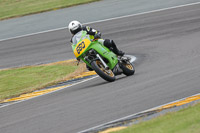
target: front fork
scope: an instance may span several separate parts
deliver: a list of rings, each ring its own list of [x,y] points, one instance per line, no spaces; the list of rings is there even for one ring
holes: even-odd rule
[[[106,70],[109,69],[109,68],[102,58],[101,58],[99,54],[96,54],[97,58],[101,61],[103,65]]]
[[[103,66],[107,71],[109,68],[108,66],[102,58],[98,53],[95,52],[97,51],[91,50],[89,52],[90,55],[94,55],[97,57],[91,56],[93,58],[91,58],[88,56],[87,56],[83,59],[86,60],[89,64],[93,61],[98,59],[99,60],[102,62]]]

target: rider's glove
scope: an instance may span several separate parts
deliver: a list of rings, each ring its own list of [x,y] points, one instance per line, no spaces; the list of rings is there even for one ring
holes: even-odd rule
[[[94,35],[94,39],[100,39],[101,38],[101,34],[102,33],[98,32]]]

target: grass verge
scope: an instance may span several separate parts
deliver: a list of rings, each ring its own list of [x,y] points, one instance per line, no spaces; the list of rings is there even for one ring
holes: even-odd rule
[[[78,66],[77,66],[75,61],[61,61],[63,62],[52,63],[47,65],[29,66],[24,67],[20,68],[16,68],[4,70],[0,70],[0,101],[1,101],[7,98],[10,98],[18,96],[21,94],[27,93],[44,88],[48,86],[54,85],[60,82],[65,81],[71,79],[75,76],[77,76],[87,70],[83,62]]]
[[[100,0],[0,0],[0,20],[16,17],[32,14],[37,13],[53,10],[54,10],[67,7],[73,6],[81,4],[89,3],[91,2],[98,1]]]
[[[112,132],[115,133],[157,133],[200,133],[200,103],[197,104],[192,106],[191,106],[176,112],[171,112],[148,121],[142,122],[138,124],[133,125],[133,126],[117,132]]]

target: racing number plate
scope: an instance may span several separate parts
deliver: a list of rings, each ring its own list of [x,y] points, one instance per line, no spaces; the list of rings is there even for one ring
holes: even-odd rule
[[[90,44],[92,42],[88,39],[85,39],[83,40],[77,44],[74,50],[74,53],[76,57],[79,57],[83,52],[84,54],[84,52]]]

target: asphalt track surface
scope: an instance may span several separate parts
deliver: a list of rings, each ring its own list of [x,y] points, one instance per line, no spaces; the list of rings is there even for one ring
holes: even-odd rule
[[[102,0],[97,2],[96,2],[68,8],[66,8],[59,10],[41,13],[39,14],[31,15],[13,19],[3,20],[5,21],[0,21],[0,40],[8,38],[30,34],[59,28],[67,27],[69,22],[72,20],[78,20],[83,23],[85,23],[97,21],[126,15],[139,13],[171,7],[188,4],[191,3],[200,2],[200,0],[144,0]]]
[[[136,16],[129,17],[92,24],[90,26],[100,30],[103,34],[103,37],[114,39],[118,46],[128,54],[137,56],[137,60],[135,64],[136,70],[136,74],[130,77],[122,76],[118,76],[115,82],[109,83],[99,78],[94,79],[53,93],[29,100],[1,108],[0,109],[0,131],[3,133],[42,133],[46,132],[51,133],[74,133],[117,119],[179,99],[199,93],[200,82],[200,44],[200,4],[195,5]],[[4,41],[6,46],[13,47],[13,51],[9,49],[2,54],[0,56],[9,57],[12,53],[17,51],[16,60],[19,56],[30,59],[36,57],[39,62],[42,59],[52,59],[52,54],[58,57],[65,54],[69,58],[74,57],[68,45],[64,44],[70,40],[70,35],[64,30],[52,32],[13,40]],[[9,44],[14,43],[20,44],[21,47],[14,47]],[[40,59],[37,55],[38,50],[41,51]],[[51,49],[56,49],[58,50],[52,52]]]

